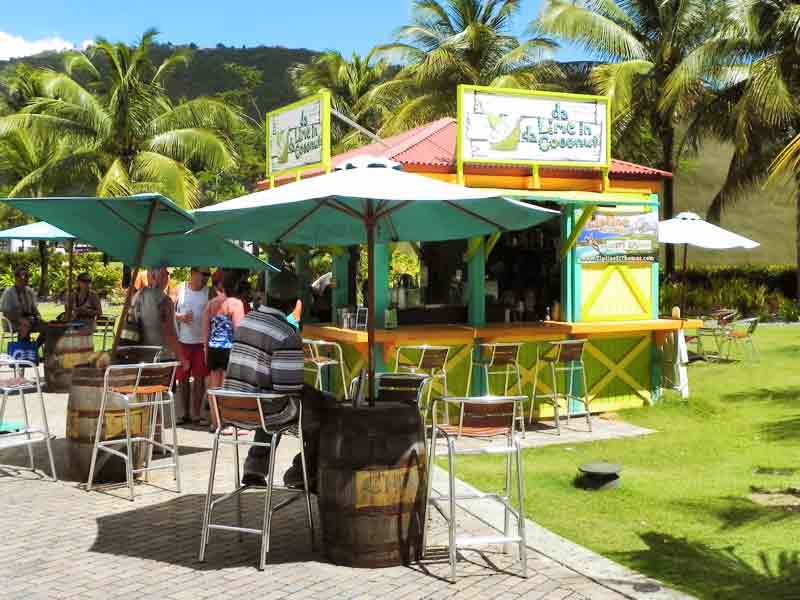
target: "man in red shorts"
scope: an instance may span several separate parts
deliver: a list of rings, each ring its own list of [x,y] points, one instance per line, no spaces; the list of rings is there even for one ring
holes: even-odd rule
[[[203,316],[209,297],[208,282],[211,270],[207,267],[192,267],[189,281],[178,286],[175,313],[178,337],[183,358],[189,362],[189,370],[179,369],[176,378],[180,384],[180,392],[184,412],[183,423],[190,421],[197,426],[202,424],[201,407],[205,392],[205,378],[208,374],[205,358]],[[193,386],[189,385],[189,376],[193,377]]]

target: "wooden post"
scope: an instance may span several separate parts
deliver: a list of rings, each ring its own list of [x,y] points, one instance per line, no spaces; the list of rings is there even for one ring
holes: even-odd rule
[[[368,266],[368,321],[367,325],[368,339],[368,382],[367,395],[370,407],[374,407],[375,401],[373,396],[374,392],[374,361],[375,331],[375,287],[374,266],[375,242],[374,236],[375,232],[374,211],[373,202],[368,200],[367,218],[366,222],[367,234]]]
[[[128,288],[120,317],[115,333],[111,351],[112,358],[116,354],[122,329],[127,318],[129,312],[134,290],[134,286],[137,278],[144,253],[145,248],[148,241],[150,230],[155,213],[156,205],[156,201],[153,201],[150,208],[134,262],[134,269],[132,276],[131,283]]]
[[[72,301],[71,301],[74,283],[73,278],[74,254],[74,240],[69,240],[66,242],[68,249],[68,269],[66,289],[66,320],[70,321],[72,317]]]

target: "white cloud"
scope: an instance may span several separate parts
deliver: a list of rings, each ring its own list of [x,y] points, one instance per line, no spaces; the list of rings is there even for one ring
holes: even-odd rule
[[[17,58],[32,55],[46,51],[62,51],[76,48],[73,43],[58,37],[51,37],[34,40],[29,40],[0,31],[0,60],[7,60],[11,58]]]
[[[81,50],[86,50],[95,44],[93,39],[87,39],[82,42],[81,42],[80,46]]]

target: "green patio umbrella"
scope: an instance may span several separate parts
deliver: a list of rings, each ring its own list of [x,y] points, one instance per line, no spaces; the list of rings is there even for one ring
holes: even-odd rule
[[[382,158],[364,157],[334,172],[252,194],[195,211],[199,226],[197,230],[261,242],[320,245],[332,244],[339,245],[367,244],[369,273],[374,273],[374,244],[403,241],[437,241],[468,238],[499,232],[529,228],[556,216],[559,212],[501,197],[497,191],[474,189],[442,182],[399,170],[399,164]],[[374,277],[368,277],[368,389],[371,402],[374,389]]]
[[[195,225],[194,216],[160,194],[140,194],[126,197],[110,198],[83,197],[5,198],[4,202],[28,214],[56,225],[120,261],[134,266],[134,281],[140,267],[217,265],[224,267],[254,270],[277,269],[227,240],[213,233],[188,233]],[[133,289],[129,286],[120,321],[114,340],[113,349],[117,347],[121,326],[128,315]]]

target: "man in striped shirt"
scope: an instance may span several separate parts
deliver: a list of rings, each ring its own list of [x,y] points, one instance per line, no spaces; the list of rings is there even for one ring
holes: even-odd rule
[[[297,277],[288,271],[284,271],[271,278],[267,295],[267,304],[251,311],[243,318],[235,332],[223,388],[246,393],[287,393],[285,401],[264,403],[263,407],[266,425],[278,425],[295,420],[298,415],[304,381],[302,340],[293,324],[287,321],[287,316],[294,315],[294,321],[298,322],[302,304],[299,298],[299,287]],[[268,465],[269,450],[264,447],[252,446],[244,465],[243,484],[264,485]],[[269,438],[263,430],[258,429],[255,436],[256,442],[268,442]]]

